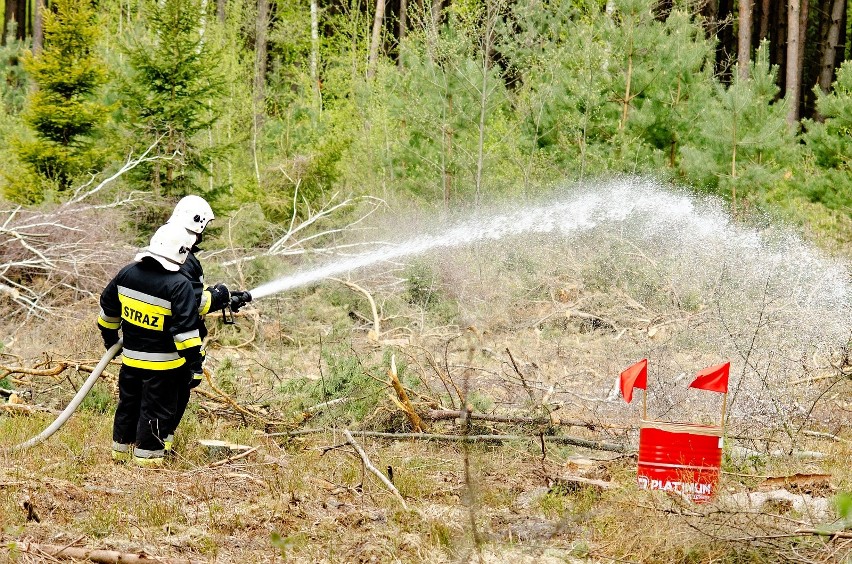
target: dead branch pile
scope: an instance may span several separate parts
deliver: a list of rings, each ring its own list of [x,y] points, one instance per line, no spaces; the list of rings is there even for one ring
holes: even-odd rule
[[[76,303],[82,300],[93,300],[122,262],[126,262],[132,250],[117,243],[120,232],[116,214],[109,214],[100,206],[63,205],[48,211],[32,211],[17,207],[0,211],[0,302],[11,302],[12,308],[4,307],[4,318],[24,314],[27,318],[51,315],[70,316]]]

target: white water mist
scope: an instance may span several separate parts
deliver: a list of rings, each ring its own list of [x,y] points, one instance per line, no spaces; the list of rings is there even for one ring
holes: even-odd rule
[[[483,241],[494,241],[525,234],[550,233],[569,238],[598,229],[619,230],[635,238],[651,240],[665,238],[674,253],[697,258],[714,249],[735,257],[747,254],[748,260],[738,260],[737,269],[757,273],[781,269],[789,271],[791,290],[798,300],[833,303],[848,312],[850,291],[849,274],[843,265],[827,259],[789,233],[767,237],[755,229],[735,224],[717,202],[674,192],[650,180],[629,179],[602,184],[598,186],[579,188],[552,202],[484,216],[476,215],[467,220],[394,244],[389,244],[362,255],[343,258],[276,279],[251,290],[252,296],[257,299],[318,282],[331,277],[390,261],[423,254],[433,250],[457,247]]]

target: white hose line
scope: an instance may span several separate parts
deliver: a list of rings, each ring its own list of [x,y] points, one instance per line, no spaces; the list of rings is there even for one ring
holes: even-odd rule
[[[106,351],[98,364],[68,405],[52,424],[36,436],[18,445],[11,447],[10,451],[20,451],[36,445],[44,441],[57,431],[71,416],[79,406],[105,368],[122,347],[123,341],[121,337],[116,344]]]

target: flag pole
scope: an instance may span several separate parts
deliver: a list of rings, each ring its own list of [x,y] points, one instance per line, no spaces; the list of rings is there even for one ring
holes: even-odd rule
[[[725,424],[726,411],[727,401],[727,393],[726,391],[723,395],[723,400],[721,412],[721,426],[724,430]]]
[[[642,419],[647,422],[647,389],[643,389],[643,415]]]

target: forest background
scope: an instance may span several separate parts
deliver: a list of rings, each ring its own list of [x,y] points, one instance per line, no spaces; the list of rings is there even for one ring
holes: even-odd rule
[[[110,177],[139,154],[146,158],[99,189],[94,201],[111,201],[119,194],[144,194],[145,206],[128,206],[129,237],[139,243],[162,221],[177,198],[190,192],[205,196],[221,216],[253,202],[262,213],[256,221],[279,223],[327,204],[333,194],[364,195],[446,209],[542,196],[560,185],[618,173],[645,174],[727,199],[735,216],[756,208],[799,225],[825,248],[844,251],[852,237],[852,43],[848,1],[706,1],[600,0],[508,2],[504,0],[412,2],[406,0],[352,1],[134,0],[5,0],[0,68],[0,189],[8,201],[26,206],[56,205]],[[265,241],[245,240],[237,243],[250,247]]]

